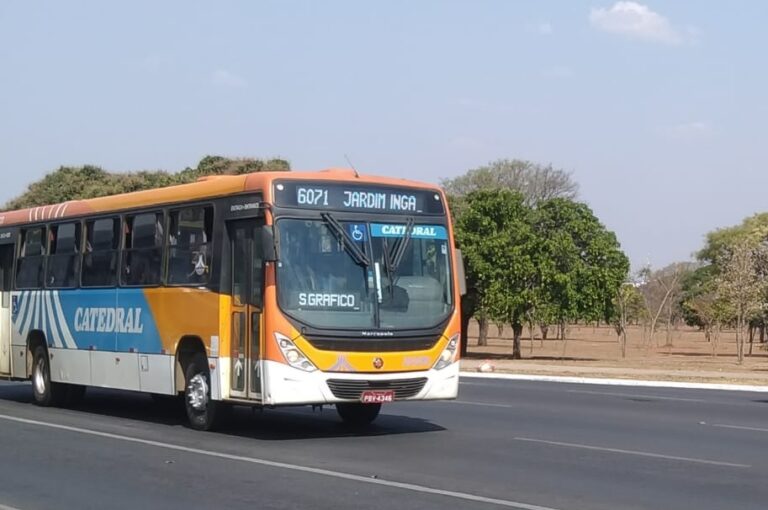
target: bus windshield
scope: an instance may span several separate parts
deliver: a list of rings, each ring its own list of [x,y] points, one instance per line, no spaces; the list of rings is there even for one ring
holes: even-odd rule
[[[412,221],[400,223],[371,223],[355,221],[338,220],[326,214],[316,220],[281,219],[277,223],[281,249],[277,275],[278,297],[281,308],[296,319],[309,325],[322,328],[349,329],[379,328],[383,329],[432,327],[444,320],[453,308],[447,230],[443,225],[414,225]]]

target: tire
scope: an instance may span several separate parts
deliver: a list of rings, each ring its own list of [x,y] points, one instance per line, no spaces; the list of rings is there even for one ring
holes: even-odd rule
[[[356,427],[365,426],[371,424],[379,415],[382,405],[378,404],[346,403],[337,403],[336,408],[339,415],[346,424]]]
[[[210,387],[210,372],[206,356],[198,352],[187,366],[185,372],[185,387],[184,400],[189,426],[196,430],[208,431],[213,429],[219,424],[222,407],[222,403],[211,400]]]
[[[50,376],[50,363],[47,350],[43,345],[38,345],[33,352],[32,383],[34,399],[35,404],[43,407],[56,406],[63,404],[67,396],[68,390],[68,384],[52,382]]]

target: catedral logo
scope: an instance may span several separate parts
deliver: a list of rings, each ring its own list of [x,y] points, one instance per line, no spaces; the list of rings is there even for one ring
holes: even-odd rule
[[[132,334],[142,334],[144,327],[141,317],[142,312],[142,308],[88,308],[78,307],[75,312],[74,323],[75,331],[80,332],[100,332],[109,333],[114,332]]]
[[[419,237],[437,237],[437,232],[435,228],[430,226],[414,226],[411,231],[411,235]],[[405,225],[383,225],[381,229],[382,235],[389,235],[404,236],[406,231]]]

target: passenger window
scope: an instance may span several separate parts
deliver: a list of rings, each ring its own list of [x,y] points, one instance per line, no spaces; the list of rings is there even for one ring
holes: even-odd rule
[[[211,247],[213,224],[213,207],[194,207],[171,211],[170,216],[168,283],[176,285],[193,285],[198,286],[207,284],[210,278],[211,258],[212,251]]]
[[[79,271],[80,259],[79,255],[81,228],[79,223],[69,223],[51,226],[49,230],[49,251],[46,284],[47,288],[72,288],[77,286],[77,275]]]
[[[123,255],[122,279],[121,284],[128,286],[140,286],[157,285],[161,283],[162,267],[163,223],[163,213],[146,213],[127,217],[125,223],[125,241]]]
[[[38,227],[22,231],[22,238],[20,254],[17,266],[16,283],[16,287],[20,289],[30,289],[43,287],[43,275],[45,254],[44,239],[45,227]]]
[[[114,286],[116,282],[119,235],[119,218],[104,218],[86,222],[86,242],[84,248],[81,283],[83,287],[101,287]]]

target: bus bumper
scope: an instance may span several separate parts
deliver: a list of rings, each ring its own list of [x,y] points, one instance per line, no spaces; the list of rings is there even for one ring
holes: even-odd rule
[[[307,372],[274,361],[264,361],[264,386],[266,391],[263,402],[266,405],[328,404],[359,401],[359,398],[338,398],[338,386],[356,388],[363,387],[368,381],[378,388],[391,386],[397,388],[399,383],[412,389],[421,386],[421,379],[427,379],[419,391],[404,398],[396,398],[396,401],[454,399],[458,395],[459,365],[458,361],[440,370],[431,369],[427,371],[386,373],[375,373],[323,372],[319,371]],[[337,390],[335,395],[331,385]]]

